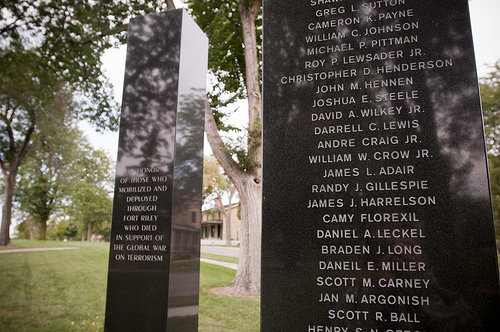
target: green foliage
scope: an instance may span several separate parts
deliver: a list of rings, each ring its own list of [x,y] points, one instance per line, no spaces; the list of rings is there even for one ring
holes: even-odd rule
[[[242,31],[240,19],[238,13],[238,2],[225,0],[203,1],[192,0],[187,2],[190,14],[194,15],[198,24],[209,38],[209,68],[211,72],[221,84],[219,91],[236,94],[240,97],[244,96],[245,63]],[[213,91],[216,92],[216,86]]]
[[[15,192],[16,208],[25,219],[17,228],[20,237],[29,238],[29,229],[36,225],[40,228],[37,232],[37,238],[44,239],[43,230],[50,218],[54,216],[53,223],[47,237],[57,238],[81,236],[87,236],[89,219],[93,226],[93,231],[105,237],[109,237],[111,214],[112,209],[110,194],[112,177],[111,162],[104,152],[93,148],[87,141],[79,130],[71,126],[62,126],[59,130],[40,144],[26,161],[20,169],[18,185]],[[66,220],[66,215],[71,216],[70,220]]]
[[[229,179],[220,166],[216,159],[212,156],[208,157],[204,157],[203,178],[203,199],[205,203],[208,201],[217,199],[221,201],[226,198],[229,198],[233,196],[235,191],[234,186]]]
[[[485,132],[485,136],[488,154],[488,161],[493,208],[493,212],[497,237],[500,241],[500,62],[497,62],[492,68],[491,73],[484,78],[480,79],[480,88]]]
[[[24,227],[31,228],[34,224],[40,227],[39,232],[39,238],[45,240],[47,222],[51,216],[62,208],[63,200],[67,192],[66,188],[68,184],[72,170],[68,168],[68,164],[72,157],[72,153],[75,147],[74,141],[80,133],[63,124],[55,135],[48,136],[47,139],[41,142],[23,164],[20,168],[18,184],[15,190],[15,196],[14,198],[17,203],[17,209],[24,215],[29,217],[22,223],[28,223]]]
[[[16,226],[17,235],[17,238],[22,239],[30,239],[30,232],[33,231],[34,226],[31,221],[30,223],[29,217],[28,217]]]
[[[58,223],[53,223],[54,229],[53,234],[50,238],[56,240],[64,239],[67,233],[69,227],[69,223],[68,220],[64,219],[60,219]]]
[[[69,99],[67,90],[64,86],[50,80],[48,76],[53,74],[52,69],[41,66],[38,56],[33,52],[16,49],[3,54],[0,52],[0,93],[0,158],[5,164],[10,164],[26,144],[34,140],[35,136],[35,129],[50,130],[54,122],[59,123],[65,112],[69,111],[67,103]]]
[[[500,62],[497,62],[493,67],[491,73],[480,81],[481,100],[483,112],[485,132],[486,142],[488,149],[488,153],[496,156],[500,155]]]
[[[7,64],[1,69],[10,68],[11,60],[18,61],[24,58],[31,58],[31,64],[25,61],[18,67],[26,68],[25,72],[33,74],[38,80],[32,80],[33,85],[38,85],[38,89],[52,90],[61,84],[70,86],[73,91],[78,91],[80,107],[77,114],[82,118],[87,119],[99,128],[117,128],[117,106],[112,102],[111,91],[101,71],[101,56],[105,50],[126,40],[127,21],[130,17],[156,11],[166,7],[162,2],[138,0],[124,1],[94,1],[78,0],[74,1],[60,0],[36,1],[26,0],[22,1],[2,1],[2,10],[0,14],[0,35],[3,41],[0,47],[0,62]],[[13,88],[20,86],[23,79],[31,78],[29,76],[13,77]],[[0,96],[10,90],[0,89]],[[41,100],[49,100],[41,94]]]
[[[9,241],[9,229],[11,221],[12,197],[16,182],[16,175],[20,166],[33,147],[37,145],[47,133],[46,129],[51,127],[52,118],[58,118],[53,110],[63,110],[75,118],[87,120],[99,129],[110,129],[114,130],[118,128],[118,108],[112,97],[111,87],[101,71],[101,56],[106,49],[125,41],[128,20],[131,16],[140,15],[166,8],[163,2],[140,0],[117,1],[111,0],[96,1],[78,0],[47,0],[41,1],[23,0],[17,1],[1,0],[0,20],[0,121],[0,165],[5,179],[5,190],[4,205],[0,235],[0,245],[6,245]],[[60,100],[68,101],[65,105],[57,105]],[[67,97],[58,99],[59,94]]]
[[[111,162],[104,152],[100,150],[95,150],[87,141],[81,141],[79,147],[76,158],[70,166],[74,171],[75,175],[69,185],[71,203],[68,207],[67,211],[69,216],[76,221],[78,225],[79,235],[91,236],[92,234],[88,232],[88,226],[92,232],[96,232],[105,236],[109,236],[112,211],[112,202],[111,195],[113,175],[111,168]]]
[[[231,154],[238,164],[242,170],[249,171],[255,168],[261,166],[258,164],[253,162],[252,157],[248,154],[246,146],[247,141],[247,136],[246,135],[233,138],[229,138],[226,140],[227,144],[226,145],[225,150]]]
[[[209,60],[208,67],[216,82],[212,85],[212,89],[209,93],[209,99],[219,130],[227,130],[233,128],[223,124],[224,116],[220,109],[246,96],[245,80],[246,76],[246,66],[244,54],[244,50],[242,25],[238,9],[238,1],[224,0],[205,1],[201,0],[187,0],[189,13],[194,16],[197,23],[209,38]],[[260,14],[256,22],[257,28],[257,41],[259,52],[261,49],[261,34],[262,19]]]
[[[68,223],[68,227],[65,229],[64,234],[65,237],[71,238],[75,239],[77,237],[78,233],[78,225],[79,225],[78,221],[74,219],[70,219]]]
[[[496,237],[500,241],[500,156],[495,156],[490,154],[488,157],[488,161],[490,181],[490,185],[492,198],[493,208],[493,214],[495,223]]]

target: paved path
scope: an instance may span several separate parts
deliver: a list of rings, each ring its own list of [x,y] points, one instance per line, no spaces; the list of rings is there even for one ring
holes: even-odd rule
[[[206,263],[217,265],[229,268],[236,270],[237,269],[237,265],[236,263],[232,263],[215,260],[203,258],[200,258],[200,261]]]
[[[48,247],[46,248],[28,248],[12,249],[0,250],[0,254],[7,253],[25,252],[42,251],[48,251],[61,250],[65,250],[80,249],[76,247]]]
[[[239,247],[233,247],[213,246],[201,246],[201,252],[220,255],[234,257],[239,257],[239,251],[240,251]]]
[[[26,248],[14,249],[0,250],[0,254],[6,253],[27,252],[44,251],[65,250],[80,249],[76,247],[49,247],[47,248]],[[239,248],[212,247],[208,250],[203,250],[203,249],[207,247],[202,247],[202,252],[207,252],[215,254],[223,255],[227,256],[238,257],[239,252]],[[217,265],[236,270],[237,268],[237,263],[232,263],[215,260],[203,258],[199,261],[211,264]],[[216,250],[221,248],[226,250]],[[227,250],[228,249],[238,249],[236,250]]]

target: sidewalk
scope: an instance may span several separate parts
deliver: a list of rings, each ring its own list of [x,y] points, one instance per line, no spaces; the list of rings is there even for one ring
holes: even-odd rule
[[[236,270],[238,264],[226,262],[215,260],[203,258],[200,258],[200,261],[205,263],[217,265],[232,269]]]
[[[219,255],[226,256],[235,257],[239,257],[239,253],[240,249],[239,247],[235,247],[217,246],[210,246],[202,245],[201,248],[201,252]]]
[[[0,250],[0,254],[7,253],[25,252],[46,251],[61,250],[65,250],[80,249],[76,247],[49,247],[47,248],[32,248],[14,249]],[[209,259],[204,258],[200,258],[200,261],[205,263],[217,265],[236,270],[238,265],[238,264]]]
[[[25,252],[44,251],[63,250],[65,250],[80,249],[76,247],[49,247],[45,248],[41,247],[43,248],[28,248],[16,249],[12,249],[0,250],[0,254],[7,253]]]

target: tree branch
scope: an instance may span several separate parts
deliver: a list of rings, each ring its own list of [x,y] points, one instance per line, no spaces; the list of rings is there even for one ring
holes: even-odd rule
[[[34,132],[34,127],[30,127],[28,131],[25,136],[25,139],[19,151],[17,159],[14,165],[11,165],[11,170],[13,166],[14,166],[16,170],[18,169],[23,159],[32,151],[34,147],[44,139],[43,135],[39,136],[32,144],[28,144]]]
[[[244,12],[255,18],[262,5],[262,0],[255,0],[251,6],[252,7],[249,7],[248,0],[240,0],[239,3],[239,7],[240,13]],[[244,9],[243,11],[241,10]]]
[[[232,158],[229,152],[226,151],[225,145],[218,133],[217,127],[209,103],[207,99],[205,110],[205,129],[210,146],[214,155],[227,174],[233,182],[238,181],[237,175],[244,173],[236,162]]]
[[[249,121],[248,154],[254,164],[261,165],[261,97],[259,76],[258,49],[256,39],[256,28],[255,24],[256,16],[262,4],[262,0],[255,0],[251,8],[248,7],[248,0],[240,0],[239,5],[239,10],[242,23],[244,45],[245,45],[246,83],[247,96],[248,100]],[[261,172],[259,168],[255,168],[256,176],[260,177]]]
[[[89,39],[83,40],[79,40],[72,36],[68,33],[66,35],[66,40],[73,44],[84,45],[93,42],[93,39],[87,38]]]
[[[243,7],[245,7],[243,8],[248,9],[248,0],[239,0],[239,7],[240,13],[242,8]]]
[[[4,178],[5,180],[8,176],[7,169],[6,170],[5,164],[2,158],[0,156],[0,167],[2,171]]]
[[[252,16],[255,18],[262,5],[262,0],[255,0],[250,11]]]
[[[15,21],[1,29],[0,30],[0,35],[4,34],[4,33],[13,31],[17,29],[18,28],[17,21],[21,19],[19,18],[18,17]]]
[[[126,31],[128,27],[128,24],[119,24],[112,28],[105,30],[101,31],[101,32],[96,34],[93,38],[88,38],[84,40],[76,39],[78,38],[74,37],[68,32],[65,33],[65,39],[73,45],[75,44],[80,45],[85,45],[107,37],[115,35],[123,31]],[[172,1],[174,0],[170,0],[168,1]],[[175,9],[175,4],[174,7]]]
[[[167,8],[167,10],[176,9],[176,7],[173,1],[174,0],[166,0]]]

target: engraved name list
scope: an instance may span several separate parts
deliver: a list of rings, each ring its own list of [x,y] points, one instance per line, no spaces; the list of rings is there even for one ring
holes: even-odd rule
[[[451,22],[439,20],[445,14],[452,14],[440,0],[432,6],[431,1],[411,0],[352,1],[344,0],[308,0],[295,2],[293,10],[283,2],[268,5],[270,14],[264,9],[264,24],[273,21],[270,32],[264,31],[264,52],[274,49],[279,59],[274,62],[271,55],[264,61],[264,93],[264,142],[263,277],[274,273],[267,281],[263,279],[263,294],[268,291],[285,302],[296,301],[307,308],[287,316],[296,331],[319,332],[333,331],[380,332],[406,331],[417,332],[437,331],[433,309],[445,300],[443,275],[435,265],[437,257],[452,240],[447,230],[453,227],[449,190],[462,174],[448,177],[447,172],[460,168],[458,158],[451,163],[450,152],[460,140],[468,141],[458,134],[445,110],[453,108],[460,110],[463,105],[447,96],[445,89],[454,84],[457,73],[471,61],[459,47],[446,45],[442,35],[455,28]],[[286,294],[270,288],[295,284],[301,284],[295,294]],[[272,242],[283,243],[284,251],[266,255],[266,247],[273,253]],[[278,19],[279,11],[287,12],[290,18]],[[263,295],[262,311],[271,307]],[[451,262],[457,259],[445,253],[442,258]],[[272,324],[264,316],[263,331]],[[268,147],[285,141],[289,143],[278,148]],[[458,42],[465,36],[445,37]],[[285,166],[288,177],[277,174]],[[273,199],[279,199],[284,208],[278,208]],[[279,266],[284,272],[272,272]],[[292,193],[280,197],[278,192]],[[266,237],[266,230],[275,237]],[[277,39],[278,31],[284,35]]]

